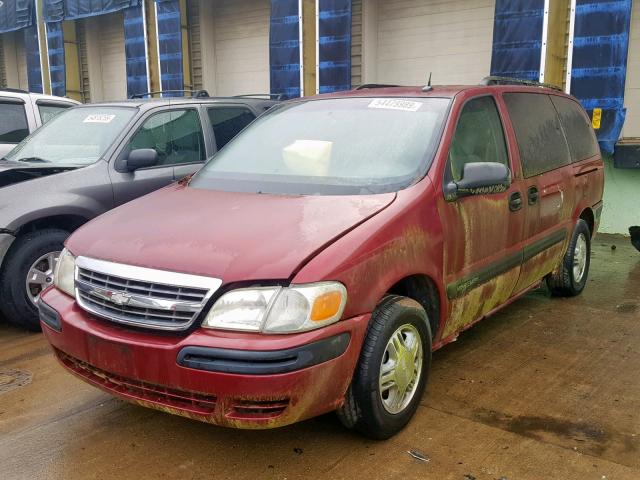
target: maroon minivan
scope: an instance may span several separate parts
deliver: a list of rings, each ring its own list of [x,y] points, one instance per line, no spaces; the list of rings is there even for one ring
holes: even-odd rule
[[[589,119],[576,99],[552,89],[490,80],[486,85],[462,87],[371,88],[286,102],[260,118],[208,162],[195,176],[120,207],[85,225],[70,237],[58,263],[54,286],[44,293],[39,304],[43,329],[62,365],[80,378],[127,401],[219,425],[242,428],[271,428],[336,410],[344,424],[374,438],[387,438],[400,430],[414,414],[425,389],[432,351],[454,340],[464,330],[545,281],[553,295],[578,295],[587,283],[591,242],[602,209],[603,163]]]

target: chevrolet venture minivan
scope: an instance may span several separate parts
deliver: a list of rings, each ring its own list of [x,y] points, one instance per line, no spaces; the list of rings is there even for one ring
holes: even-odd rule
[[[54,286],[45,291],[38,306],[44,331],[63,367],[87,382],[131,402],[223,426],[242,428],[272,428],[336,410],[344,424],[374,438],[388,438],[400,430],[415,413],[426,384],[433,351],[456,339],[461,332],[545,281],[553,295],[579,295],[588,280],[591,241],[602,209],[603,162],[588,116],[575,99],[553,89],[489,79],[483,85],[463,87],[370,88],[286,102],[259,118],[189,180],[175,184],[106,213],[70,235],[58,264]]]

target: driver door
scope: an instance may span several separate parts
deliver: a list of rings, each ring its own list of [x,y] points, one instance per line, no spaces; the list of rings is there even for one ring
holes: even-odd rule
[[[512,185],[504,192],[472,195],[451,199],[442,196],[439,202],[439,210],[444,232],[444,276],[449,306],[448,319],[443,331],[442,338],[450,337],[484,316],[509,299],[519,276],[522,259],[520,248],[523,233],[524,219],[521,182],[514,176],[500,113],[494,97],[488,95],[469,99],[461,109],[451,144],[444,176],[444,185],[461,180],[465,164],[473,162],[499,162],[509,167],[512,173]]]
[[[205,142],[198,108],[173,108],[158,111],[148,116],[128,141],[126,145],[121,151],[111,171],[115,203],[119,205],[168,185],[176,180],[175,169],[177,165],[190,166],[194,171],[202,165],[206,158]],[[154,149],[158,155],[158,163],[154,166],[129,172],[126,167],[126,159],[131,151],[138,149]]]

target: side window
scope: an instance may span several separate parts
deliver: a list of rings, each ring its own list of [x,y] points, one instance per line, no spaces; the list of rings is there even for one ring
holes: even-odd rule
[[[70,104],[67,106],[59,104],[52,104],[38,103],[38,109],[42,124],[44,125],[58,114],[67,109],[74,106]]]
[[[500,118],[494,99],[489,96],[469,100],[465,105],[460,115],[449,153],[450,176],[453,181],[461,181],[464,165],[468,163],[481,162],[497,162],[508,166],[508,157],[503,129]]]
[[[599,154],[599,148],[596,137],[588,117],[579,104],[569,98],[552,95],[550,97],[556,109],[562,125],[564,129],[571,154],[572,161],[575,162],[583,160]]]
[[[198,113],[195,109],[167,111],[155,114],[148,118],[132,138],[128,147],[129,151],[137,149],[154,149],[158,153],[159,159],[158,165],[170,165],[205,161],[206,153],[202,129]]]
[[[246,107],[216,107],[208,109],[209,118],[213,128],[216,141],[218,151],[223,147],[235,136],[250,123],[255,119],[255,115]]]
[[[558,116],[551,100],[547,94],[525,93],[509,93],[503,95],[514,129],[518,143],[523,171],[525,178],[530,177],[568,165],[570,161],[569,149],[562,130]]]
[[[16,103],[0,103],[0,142],[5,143],[19,143],[29,135],[29,130],[24,105]]]

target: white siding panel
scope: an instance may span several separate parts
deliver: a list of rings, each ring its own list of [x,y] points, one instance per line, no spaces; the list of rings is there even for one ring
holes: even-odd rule
[[[377,83],[425,84],[432,71],[434,84],[476,84],[490,72],[495,0],[378,0]]]
[[[215,94],[221,96],[257,93],[269,93],[270,89],[269,68],[269,40],[270,0],[215,0],[214,7],[215,51],[216,59],[216,85]]]
[[[100,45],[99,52],[102,68],[103,101],[126,99],[126,65],[124,35],[124,21],[122,12],[118,12],[99,17],[100,21]]]
[[[629,51],[627,70],[627,74],[625,96],[625,105],[627,109],[627,114],[623,131],[622,136],[626,138],[640,138],[640,1],[633,1]]]

